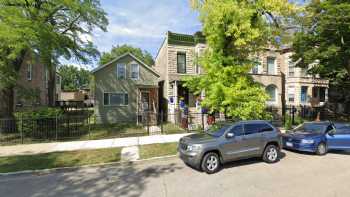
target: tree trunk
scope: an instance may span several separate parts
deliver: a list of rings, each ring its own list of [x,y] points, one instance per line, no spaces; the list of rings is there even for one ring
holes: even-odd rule
[[[14,88],[13,86],[11,87],[5,88],[2,90],[1,91],[0,96],[1,94],[0,102],[3,103],[3,107],[1,110],[0,116],[6,118],[10,118],[13,116],[14,108]]]
[[[56,93],[55,89],[56,89],[55,85],[56,83],[55,70],[54,66],[51,66],[49,69],[48,88],[48,106],[53,107],[55,106],[55,99],[56,101],[55,96],[56,98],[55,91]]]

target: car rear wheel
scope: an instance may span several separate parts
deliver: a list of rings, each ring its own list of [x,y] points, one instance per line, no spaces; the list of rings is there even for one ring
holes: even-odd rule
[[[274,145],[268,145],[265,149],[263,155],[263,160],[267,163],[274,163],[278,161],[279,159],[279,153],[280,151],[278,147]]]
[[[212,174],[218,172],[221,166],[220,161],[218,154],[214,152],[209,152],[211,153],[207,153],[203,158],[201,165],[202,170],[207,173],[210,174]]]
[[[321,142],[317,147],[316,154],[319,155],[325,155],[327,152],[327,147],[325,143]]]

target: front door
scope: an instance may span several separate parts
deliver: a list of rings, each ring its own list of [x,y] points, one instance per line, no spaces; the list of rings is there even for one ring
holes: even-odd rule
[[[225,142],[221,144],[222,151],[224,154],[223,156],[225,161],[235,160],[236,159],[241,158],[244,153],[244,147],[243,136],[244,138],[243,126],[240,124],[232,127],[228,132],[229,133],[234,133],[234,137],[230,138],[225,138]]]
[[[328,147],[329,149],[340,150],[345,150],[350,149],[350,126],[343,125],[345,126],[340,126],[335,129],[335,132],[331,132],[331,134],[327,134],[327,141]],[[329,128],[328,130],[330,130]]]
[[[150,100],[149,96],[150,96],[149,92],[141,92],[141,104],[142,112],[146,112],[150,110]]]

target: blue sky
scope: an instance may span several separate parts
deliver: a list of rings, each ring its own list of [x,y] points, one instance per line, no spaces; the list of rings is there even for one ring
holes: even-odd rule
[[[189,4],[189,0],[101,0],[101,4],[103,8],[108,14],[109,23],[108,32],[96,31],[91,39],[101,52],[108,51],[114,46],[124,44],[129,44],[150,52],[155,57],[167,31],[192,34],[201,29],[201,25],[198,19],[198,14],[191,9]]]

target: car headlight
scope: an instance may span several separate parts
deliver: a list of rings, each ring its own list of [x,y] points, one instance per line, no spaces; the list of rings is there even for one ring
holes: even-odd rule
[[[187,151],[196,151],[200,150],[201,146],[199,145],[188,145],[187,147]]]
[[[301,142],[303,144],[313,144],[314,142],[314,140],[306,139],[302,139]]]

